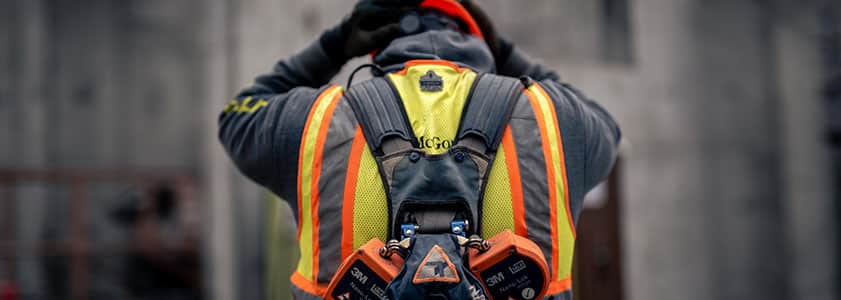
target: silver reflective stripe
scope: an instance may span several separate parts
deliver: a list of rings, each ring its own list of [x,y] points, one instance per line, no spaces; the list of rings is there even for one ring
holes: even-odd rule
[[[536,242],[541,249],[553,275],[554,271],[551,267],[552,256],[550,212],[545,159],[543,155],[541,139],[538,125],[530,103],[527,96],[523,95],[516,105],[510,125],[517,152],[518,164],[519,164],[527,229],[528,229],[528,238]]]
[[[587,149],[586,136],[581,118],[581,107],[573,94],[568,90],[559,88],[553,84],[540,84],[544,89],[551,99],[556,108],[558,124],[561,135],[566,166],[566,171],[568,180],[569,196],[568,200],[574,224],[577,224],[578,218],[580,214],[584,197],[587,191],[585,181],[586,177],[585,162],[587,158]]]
[[[341,252],[342,226],[342,209],[344,193],[344,188],[347,169],[348,159],[350,153],[356,125],[355,119],[347,101],[342,98],[334,111],[334,115],[331,120],[324,145],[322,160],[321,176],[318,184],[319,188],[319,196],[318,211],[320,224],[318,228],[319,247],[317,284],[328,284],[337,270],[342,261]]]

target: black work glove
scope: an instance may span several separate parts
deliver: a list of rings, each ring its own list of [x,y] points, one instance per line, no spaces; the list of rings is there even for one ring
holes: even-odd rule
[[[400,36],[401,32],[399,23],[402,16],[412,10],[416,10],[422,0],[361,0],[356,5],[353,11],[337,26],[325,32],[320,38],[320,42],[325,51],[334,63],[341,64],[352,58],[366,54],[381,49]]]
[[[471,0],[461,0],[460,3],[471,15],[476,22],[483,34],[484,38],[494,57],[498,71],[507,62],[513,50],[513,45],[509,42],[498,35],[492,22],[490,17],[475,3]]]

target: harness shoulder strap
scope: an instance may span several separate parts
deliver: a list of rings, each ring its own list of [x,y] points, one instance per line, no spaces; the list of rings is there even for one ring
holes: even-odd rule
[[[396,144],[398,148],[415,147],[417,143],[407,118],[399,96],[394,88],[386,78],[375,78],[353,86],[345,94],[351,106],[362,129],[371,150],[378,156],[382,156],[384,152],[388,153],[390,149],[382,149]],[[390,142],[394,140],[399,142]]]
[[[480,176],[479,181],[478,201],[475,208],[477,227],[477,232],[481,233],[484,196],[492,166],[505,129],[511,117],[514,108],[518,100],[523,94],[525,82],[512,78],[489,74],[485,74],[476,79],[467,102],[456,138],[455,147],[468,150],[470,156],[476,164]]]
[[[484,74],[477,78],[473,86],[464,111],[456,139],[456,144],[460,143],[486,155],[494,155],[500,143],[505,129],[510,119],[517,100],[522,96],[524,87],[520,80],[491,74]]]
[[[409,124],[400,96],[388,79],[379,77],[360,83],[349,88],[345,95],[358,121],[370,149],[375,158],[388,202],[388,219],[393,220],[394,212],[392,206],[392,199],[391,192],[394,170],[402,159],[402,154],[410,152],[417,147],[417,142],[413,131]],[[389,235],[391,236],[392,221],[389,221]]]

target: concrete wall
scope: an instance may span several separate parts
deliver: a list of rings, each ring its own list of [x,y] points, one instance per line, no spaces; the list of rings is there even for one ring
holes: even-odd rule
[[[202,131],[194,112],[205,101],[195,96],[196,91],[203,89],[203,80],[195,75],[202,65],[194,55],[201,45],[195,37],[199,29],[196,23],[183,21],[195,18],[190,9],[197,4],[186,1],[122,1],[118,4],[112,1],[28,1],[4,1],[4,21],[3,64],[2,138],[0,166],[9,167],[30,167],[47,164],[51,167],[83,168],[100,167],[147,167],[193,169],[199,164],[196,132]]]
[[[783,259],[779,203],[777,184],[779,179],[778,156],[774,127],[777,121],[775,98],[769,98],[767,79],[763,75],[768,60],[762,28],[762,7],[751,1],[648,1],[637,3],[634,10],[639,58],[636,98],[632,98],[637,113],[632,118],[642,126],[626,128],[633,149],[629,155],[628,172],[627,235],[629,263],[628,285],[634,298],[645,299],[785,299],[785,265],[766,263]]]
[[[626,276],[631,299],[833,299],[837,297],[834,231],[838,228],[834,221],[825,146],[820,139],[822,121],[817,87],[822,68],[815,60],[818,54],[813,23],[818,6],[810,2],[702,1],[634,1],[632,19],[636,57],[631,67],[616,68],[572,62],[563,74],[606,105],[620,121],[628,139],[626,183],[628,201],[625,205]]]
[[[0,3],[0,59],[3,71],[0,75],[0,168],[97,170],[102,169],[121,171],[166,169],[181,174],[198,175],[202,160],[201,132],[210,132],[201,122],[207,86],[203,71],[205,65],[200,21],[205,15],[194,10],[201,5],[195,1],[118,1],[92,0],[74,1],[11,0]],[[29,242],[67,237],[68,190],[42,184],[24,183],[16,188],[18,224],[16,234],[19,240]],[[126,241],[127,232],[118,230],[108,218],[125,186],[91,190],[90,233],[94,239],[112,242]],[[66,286],[69,274],[44,267],[52,261],[65,261],[26,256],[19,260],[17,276],[25,299],[53,298],[67,295],[48,295],[48,277],[55,277]],[[90,263],[98,273],[92,285],[92,297],[120,297],[113,287],[121,283],[120,273],[108,267],[113,258],[96,258]]]
[[[829,150],[826,146],[826,104],[821,92],[828,72],[841,66],[829,66],[818,54],[825,45],[820,42],[819,19],[814,17],[817,9],[822,9],[827,6],[799,7],[788,3],[779,5],[777,16],[779,20],[774,31],[777,52],[779,92],[781,96],[781,112],[784,141],[785,164],[783,172],[785,183],[783,208],[789,242],[786,249],[791,265],[789,280],[792,284],[791,293],[805,298],[816,299],[838,299],[839,267],[838,233],[841,223],[838,223],[838,186],[833,184]]]

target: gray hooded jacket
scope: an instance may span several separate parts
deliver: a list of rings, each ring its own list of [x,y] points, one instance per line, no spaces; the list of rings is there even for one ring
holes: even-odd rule
[[[258,77],[253,86],[242,90],[219,117],[219,138],[233,161],[244,175],[286,200],[295,212],[299,210],[299,159],[302,136],[313,104],[342,66],[330,60],[317,42],[299,53],[276,64],[272,72]],[[513,77],[530,77],[540,85],[552,99],[562,139],[566,175],[568,180],[569,208],[573,219],[577,221],[585,194],[607,176],[615,160],[620,134],[617,124],[603,108],[569,85],[560,81],[557,74],[538,64],[516,49],[499,70],[495,70],[495,63],[487,46],[478,38],[451,31],[430,31],[394,40],[387,48],[377,54],[373,61],[389,72],[400,70],[407,61],[419,59],[447,60],[481,73],[493,73]],[[341,212],[348,156],[358,121],[347,103],[343,98],[336,107],[329,124],[318,186],[321,192],[318,206],[320,250],[314,284],[321,285],[328,283],[343,259],[340,249],[341,233]],[[534,113],[526,100],[516,106],[510,125],[516,143],[523,185],[523,198],[545,201],[548,188],[545,179],[544,159]],[[546,215],[536,213],[525,216],[530,239],[536,242],[550,261],[552,247]],[[304,298],[314,296],[296,284],[295,297]],[[526,203],[527,213],[549,209],[535,204]],[[558,297],[571,297],[569,290]]]

